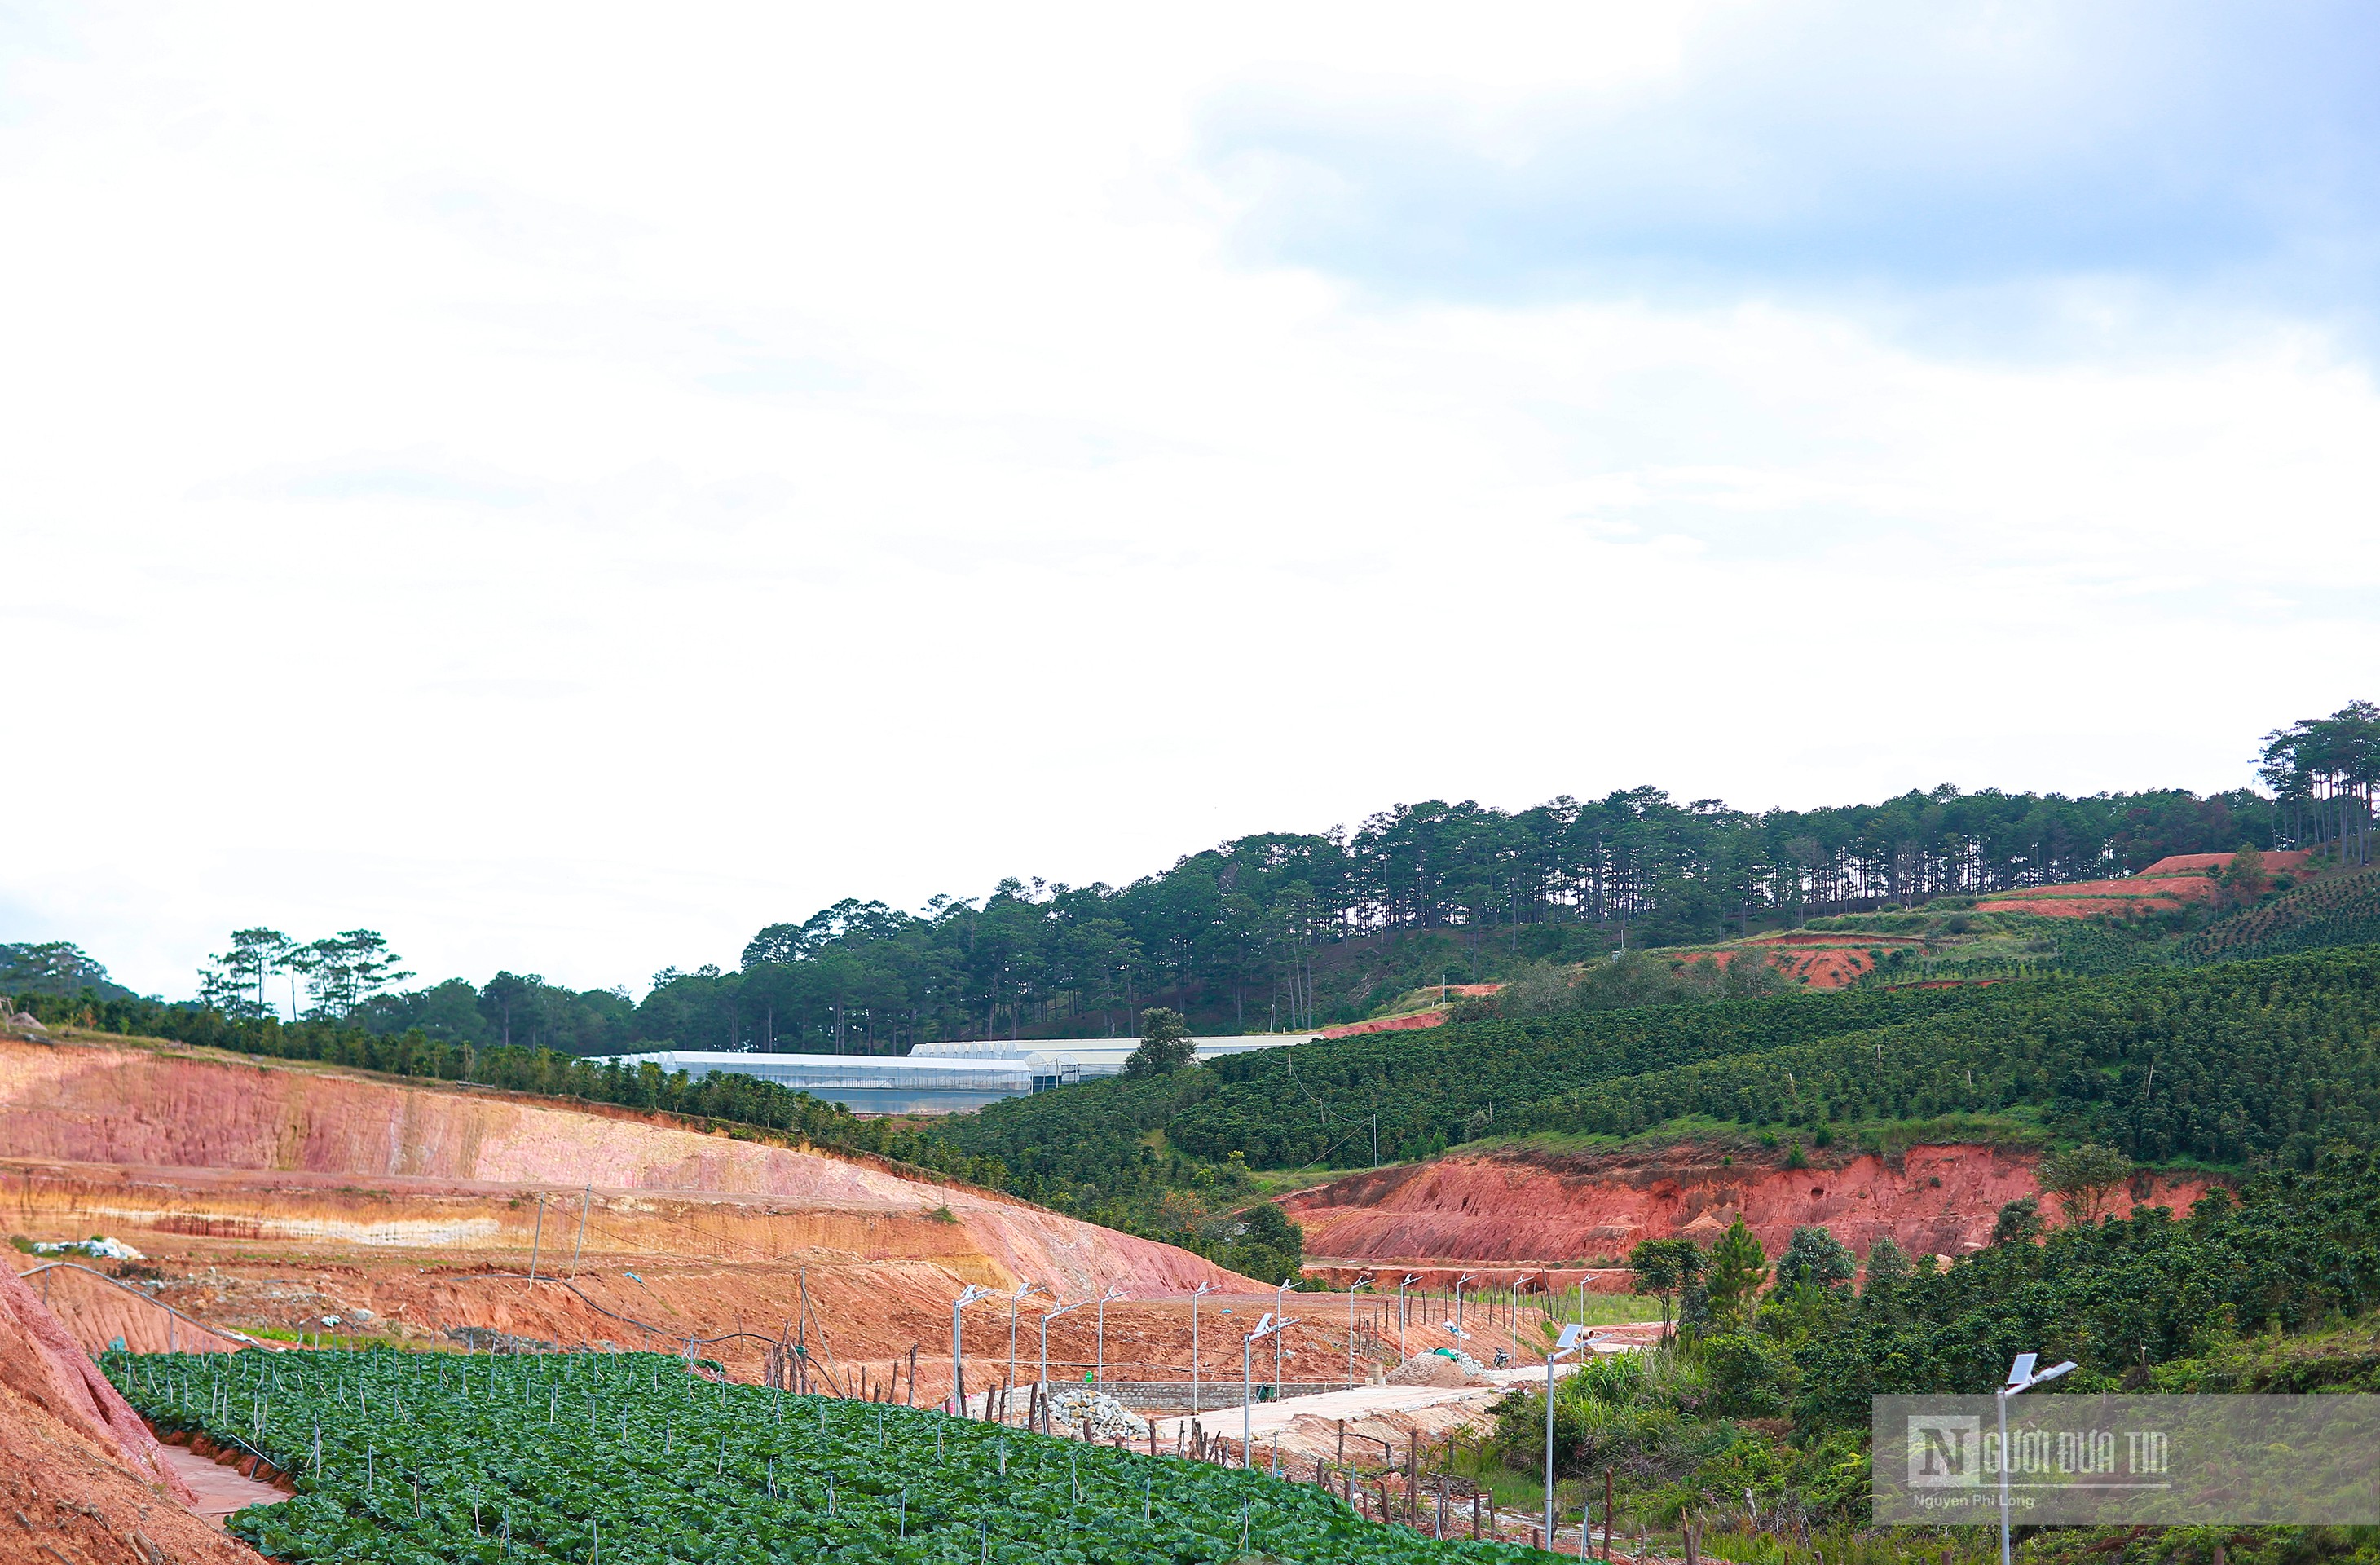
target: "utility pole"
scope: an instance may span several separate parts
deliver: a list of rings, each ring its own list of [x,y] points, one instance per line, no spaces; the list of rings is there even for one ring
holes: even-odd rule
[[[578,1272],[579,1261],[582,1253],[589,1211],[591,1202],[591,1182],[585,1188],[582,1194],[582,1219],[575,1246],[571,1275],[574,1280]]]

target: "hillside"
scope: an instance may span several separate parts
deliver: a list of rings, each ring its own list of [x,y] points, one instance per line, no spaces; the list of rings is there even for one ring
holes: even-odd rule
[[[256,1565],[258,1555],[205,1525],[192,1511],[199,1499],[176,1474],[140,1417],[93,1365],[32,1289],[11,1273],[0,1273],[0,1559],[45,1561],[49,1565],[119,1565],[128,1559],[190,1561],[192,1565]]]
[[[2372,1134],[2380,1074],[2366,1047],[2380,1006],[2380,949],[2352,948],[2255,962],[1939,988],[1902,987],[1453,1025],[1426,1032],[1329,1041],[1241,1056],[1156,1081],[1103,1083],[1002,1104],[947,1122],[938,1133],[1038,1180],[1108,1181],[1156,1166],[1152,1131],[1176,1161],[1223,1164],[1235,1153],[1252,1169],[1369,1162],[1376,1122],[1382,1161],[1420,1156],[1487,1135],[1550,1133],[1625,1138],[1687,1122],[1845,1135],[1944,1114],[2030,1114],[2056,1134],[2105,1140],[2146,1161],[2185,1158],[2230,1166],[2269,1157],[2302,1163],[2325,1136]]]
[[[2363,946],[2245,963],[1939,987],[1900,986],[1498,1021],[1320,1042],[1243,1056],[1152,1079],[1107,1081],[1003,1103],[933,1128],[963,1150],[1012,1166],[1020,1187],[1072,1209],[1129,1214],[1161,1209],[1175,1191],[1255,1192],[1245,1170],[1350,1169],[1531,1141],[1556,1157],[1585,1148],[1697,1139],[1810,1158],[2011,1134],[2036,1145],[2089,1138],[2143,1164],[2307,1166],[2326,1141],[2380,1134],[2380,948]],[[1540,1239],[1499,1258],[1543,1263],[1617,1253],[1590,1235],[1604,1220],[1565,1207],[1577,1227],[1566,1240]],[[1307,1236],[1317,1259],[1416,1258],[1415,1242],[1385,1231],[1360,1243]],[[1308,1200],[1289,1205],[1330,1227],[1348,1219]]]
[[[2380,943],[2380,866],[2326,876],[2293,887],[2266,903],[2232,913],[2180,942],[2180,957],[2192,962],[2242,960],[2349,944]]]
[[[1134,1313],[1111,1311],[1110,1332],[1135,1331],[1142,1353],[1171,1342],[1174,1300],[1200,1284],[1253,1293],[1261,1284],[1177,1248],[1099,1228],[992,1192],[917,1178],[878,1161],[699,1132],[658,1116],[150,1045],[0,1042],[0,1183],[12,1231],[37,1240],[106,1232],[145,1256],[116,1269],[200,1321],[255,1333],[367,1332],[444,1345],[488,1333],[529,1342],[675,1343],[703,1338],[746,1378],[758,1378],[767,1346],[798,1324],[840,1384],[881,1383],[913,1345],[949,1341],[951,1299],[970,1281],[1005,1292],[1027,1282],[1071,1300],[1113,1285],[1135,1296]],[[96,1278],[58,1273],[55,1305],[88,1349],[117,1338],[152,1352],[189,1328]],[[1050,1341],[1067,1361],[1090,1357],[1089,1321],[1070,1316]],[[970,1353],[1004,1351],[1006,1320],[970,1320]],[[949,1385],[948,1352],[920,1366],[928,1396]]]

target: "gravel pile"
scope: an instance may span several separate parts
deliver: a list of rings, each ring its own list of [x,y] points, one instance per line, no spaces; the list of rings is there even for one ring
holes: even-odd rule
[[[1395,1367],[1385,1377],[1387,1384],[1452,1389],[1486,1379],[1485,1367],[1476,1360],[1456,1349],[1451,1357],[1446,1353],[1433,1352],[1416,1355]]]
[[[1092,1391],[1088,1387],[1075,1386],[1056,1388],[1049,1393],[1050,1428],[1052,1435],[1080,1438],[1087,1417],[1090,1438],[1099,1441],[1146,1437],[1148,1423],[1111,1396]]]

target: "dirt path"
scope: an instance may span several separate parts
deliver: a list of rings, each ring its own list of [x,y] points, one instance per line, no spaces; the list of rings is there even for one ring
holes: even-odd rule
[[[221,1530],[225,1517],[250,1505],[276,1503],[289,1497],[268,1485],[241,1475],[233,1465],[219,1462],[182,1446],[168,1444],[162,1447],[163,1461],[197,1496],[192,1510],[210,1524]]]

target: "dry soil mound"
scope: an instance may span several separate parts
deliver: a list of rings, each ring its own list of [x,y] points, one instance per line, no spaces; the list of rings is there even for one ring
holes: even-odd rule
[[[1452,1360],[1433,1353],[1415,1354],[1390,1371],[1385,1379],[1391,1385],[1452,1389],[1467,1385],[1468,1379],[1462,1366]]]
[[[130,1561],[252,1565],[260,1557],[206,1525],[188,1509],[193,1496],[171,1470],[143,1424],[78,1348],[62,1325],[13,1273],[0,1274],[0,1559],[118,1565]]]

